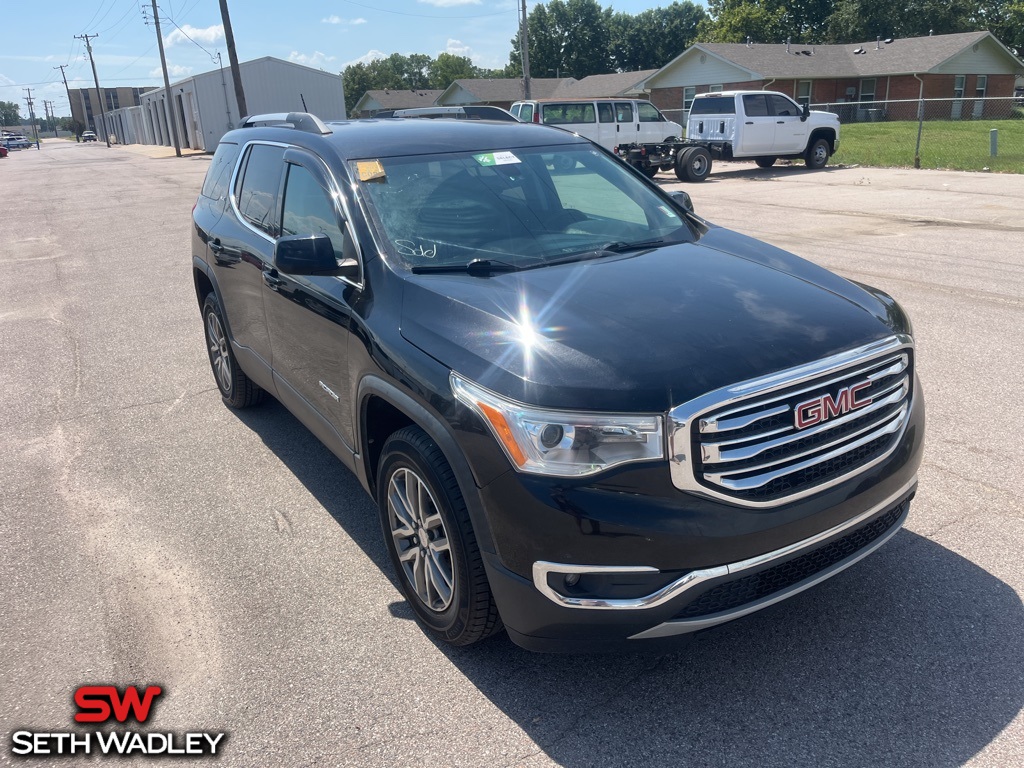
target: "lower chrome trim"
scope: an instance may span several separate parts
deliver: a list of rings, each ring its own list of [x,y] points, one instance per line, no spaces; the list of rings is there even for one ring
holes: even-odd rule
[[[632,640],[659,638],[690,633],[722,624],[745,616],[787,599],[828,579],[860,561],[888,542],[903,526],[909,511],[909,505],[899,518],[887,532],[869,545],[809,578],[767,597],[736,609],[698,618],[665,622],[628,638]]]
[[[562,607],[607,610],[639,610],[657,607],[674,599],[704,582],[762,567],[777,560],[796,555],[860,524],[906,496],[918,482],[916,476],[889,497],[853,518],[818,534],[782,548],[738,562],[692,571],[653,593],[639,598],[583,598],[564,595],[556,591],[548,582],[548,574],[569,574],[658,573],[659,569],[649,566],[608,566],[563,564],[544,561],[535,562],[532,569],[534,585],[544,596]],[[767,606],[809,587],[844,569],[875,549],[890,538],[902,525],[904,517],[885,536],[833,567],[816,575],[809,580],[768,598],[763,602],[745,606],[729,613],[699,619],[665,623],[633,637],[652,637],[661,635],[647,634],[664,627],[688,626],[693,628],[674,629],[666,634],[678,634],[725,622]]]

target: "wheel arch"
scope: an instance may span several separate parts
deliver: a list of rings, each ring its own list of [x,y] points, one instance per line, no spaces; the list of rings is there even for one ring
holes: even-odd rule
[[[365,487],[376,502],[378,496],[377,475],[384,443],[389,435],[408,425],[418,426],[437,444],[455,475],[468,508],[479,545],[487,552],[495,553],[493,538],[471,467],[450,429],[443,421],[408,394],[378,376],[366,376],[359,383],[357,398],[359,435],[357,439]]]
[[[824,139],[828,141],[830,154],[834,154],[836,150],[836,144],[837,134],[835,128],[825,127],[820,127],[813,130],[808,139],[807,147],[809,148],[813,143],[819,139]]]

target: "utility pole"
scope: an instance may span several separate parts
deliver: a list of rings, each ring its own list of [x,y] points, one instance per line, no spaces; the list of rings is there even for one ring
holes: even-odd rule
[[[73,105],[71,101],[70,90],[67,82],[66,77],[64,70],[69,65],[62,65],[55,67],[52,69],[59,69],[62,74],[62,78],[64,82],[68,99],[70,113],[73,121],[74,112]]]
[[[25,98],[29,111],[29,115],[33,130],[33,136],[38,150],[39,148],[38,126],[37,126],[33,108],[34,102],[30,88],[25,88],[24,91],[28,94]]]
[[[230,18],[226,0],[219,0],[225,34],[225,38],[236,98],[240,116],[240,120],[248,115],[248,114],[238,61]]]
[[[52,101],[44,101],[44,107],[47,111],[48,120],[50,121],[54,134],[54,138],[58,138],[58,134],[55,114]]]
[[[98,34],[94,35],[83,34],[74,36],[75,38],[84,40],[88,53],[93,73],[100,111],[101,121],[101,129],[107,148],[111,147],[109,136],[106,126],[105,119],[104,98],[99,83],[91,46],[90,39],[98,37]]]
[[[217,59],[221,77],[225,100],[225,104],[227,116],[227,129],[229,130],[233,129],[230,106],[226,84],[224,76],[222,58],[220,51],[217,51]]]
[[[523,69],[524,95],[524,99],[529,100],[531,97],[531,92],[529,62],[529,56],[528,25],[526,5],[526,0],[521,0],[522,25],[520,39]]]
[[[180,141],[177,126],[177,117],[173,97],[171,93],[162,37],[156,0],[152,0],[152,7],[155,27],[157,35],[165,88],[165,116],[170,128],[176,156],[181,157]]]

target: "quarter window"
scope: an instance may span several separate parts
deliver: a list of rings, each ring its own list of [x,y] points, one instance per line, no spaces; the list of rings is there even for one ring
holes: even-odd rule
[[[250,147],[243,175],[240,179],[236,193],[236,203],[243,218],[255,227],[273,237],[278,237],[277,201],[283,164],[283,147],[257,144]]]
[[[238,155],[238,145],[233,143],[220,143],[216,151],[205,179],[201,194],[205,197],[215,200],[223,200],[226,196],[230,178],[230,172]]]

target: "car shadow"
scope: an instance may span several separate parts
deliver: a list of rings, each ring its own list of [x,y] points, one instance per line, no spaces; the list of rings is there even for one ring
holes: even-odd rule
[[[538,750],[502,762],[513,765],[540,755],[563,766],[690,765],[824,766],[833,765],[960,765],[986,747],[1024,709],[1024,604],[1012,588],[968,559],[906,529],[870,558],[819,586],[767,610],[698,636],[685,650],[663,654],[541,655],[520,650],[503,634],[470,649],[436,646],[471,683],[531,738]],[[288,467],[387,577],[393,579],[373,505],[355,478],[280,405],[273,401],[263,408],[236,413]],[[414,621],[412,610],[402,600],[389,606],[393,617]]]
[[[754,181],[769,181],[786,178],[794,174],[802,175],[807,174],[817,175],[834,173],[849,168],[840,164],[826,166],[817,170],[809,171],[802,162],[795,162],[790,165],[777,164],[769,168],[763,169],[752,163],[715,163],[711,173],[704,181],[695,184],[681,181],[675,177],[674,172],[662,172],[653,180],[661,184],[674,184],[687,183],[689,188],[699,189],[701,185],[731,180],[742,179]]]

